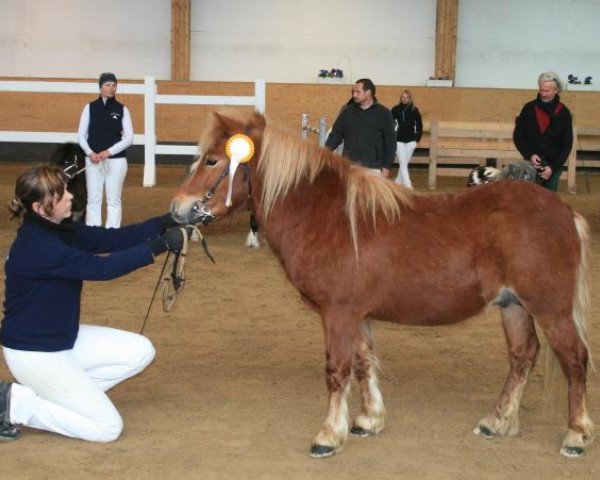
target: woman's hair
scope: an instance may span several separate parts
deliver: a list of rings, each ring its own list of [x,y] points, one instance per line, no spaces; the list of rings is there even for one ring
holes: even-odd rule
[[[34,202],[39,202],[47,214],[51,215],[53,211],[55,197],[61,199],[65,192],[67,179],[62,169],[57,166],[46,166],[33,167],[26,170],[18,177],[15,187],[15,196],[9,203],[8,208],[11,214],[11,219],[18,218],[23,218],[27,212],[32,212],[32,206]]]
[[[409,100],[408,105],[411,106],[413,105],[413,98],[411,92],[407,89],[403,91],[400,96],[400,104],[403,95],[407,95]]]
[[[562,82],[559,77],[556,73],[549,71],[548,72],[544,72],[539,75],[538,79],[538,83],[553,82],[556,86],[558,90],[558,94],[562,92]]]

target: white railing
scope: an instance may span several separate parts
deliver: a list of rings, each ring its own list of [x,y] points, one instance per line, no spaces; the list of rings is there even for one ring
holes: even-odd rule
[[[161,95],[157,93],[156,80],[152,77],[145,77],[144,84],[127,83],[119,84],[119,93],[126,94],[136,94],[144,96],[144,133],[134,135],[133,145],[144,145],[144,163],[143,186],[156,186],[156,165],[155,158],[156,154],[169,155],[196,155],[198,147],[189,145],[158,145],[156,139],[156,115],[155,104],[213,105],[254,106],[259,113],[265,113],[266,97],[266,85],[264,80],[255,80],[254,96]],[[0,81],[0,92],[88,93],[98,94],[98,84],[89,82],[6,81]],[[0,142],[60,143],[67,142],[77,142],[77,132],[37,132],[15,131],[0,131]]]

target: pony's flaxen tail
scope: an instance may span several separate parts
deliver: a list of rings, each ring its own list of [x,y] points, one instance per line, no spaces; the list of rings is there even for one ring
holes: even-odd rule
[[[574,221],[580,244],[580,258],[575,287],[572,315],[577,333],[586,348],[588,356],[588,366],[594,368],[587,332],[587,320],[590,310],[589,275],[590,241],[589,225],[585,218],[578,213],[574,213]],[[562,408],[566,397],[567,385],[566,379],[559,364],[557,357],[549,346],[546,356],[544,379],[544,402],[546,407]]]
[[[580,262],[574,299],[573,316],[576,328],[580,338],[586,347],[588,355],[588,365],[593,368],[594,366],[587,331],[587,320],[590,310],[589,275],[590,241],[590,235],[589,224],[582,215],[575,213],[574,221],[580,242]]]

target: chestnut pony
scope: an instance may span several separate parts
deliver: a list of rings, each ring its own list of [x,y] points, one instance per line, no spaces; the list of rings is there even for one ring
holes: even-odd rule
[[[533,319],[545,335],[568,381],[568,429],[560,450],[567,457],[581,456],[592,439],[593,426],[586,409],[586,375],[589,353],[585,323],[588,307],[587,263],[589,238],[587,222],[553,193],[528,182],[509,180],[469,189],[457,194],[421,194],[409,191],[342,158],[266,123],[262,115],[237,111],[211,113],[201,131],[199,148],[202,153],[172,200],[171,213],[182,224],[214,220],[245,209],[250,196],[271,249],[307,304],[321,315],[325,336],[326,360],[325,371],[329,397],[328,413],[320,430],[312,441],[310,455],[323,458],[339,452],[350,433],[360,436],[376,435],[383,429],[385,409],[378,383],[371,331],[372,319],[415,325],[443,325],[467,319],[491,304],[499,306],[509,354],[509,372],[496,406],[477,423],[474,433],[487,437],[517,434],[519,427],[518,411],[525,385],[540,348]],[[253,141],[254,155],[230,174],[230,158],[225,151],[228,139],[242,133]],[[362,411],[349,426],[348,398],[352,374],[356,379],[362,399]],[[227,191],[232,180],[231,206],[226,205]]]

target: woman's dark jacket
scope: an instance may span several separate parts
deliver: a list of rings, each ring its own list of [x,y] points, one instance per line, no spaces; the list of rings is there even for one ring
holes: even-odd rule
[[[82,223],[66,220],[57,225],[35,214],[28,214],[19,229],[5,261],[5,289],[4,316],[0,330],[0,344],[11,349],[35,351],[60,351],[72,348],[78,334],[80,311],[80,298],[83,280],[110,280],[152,263],[154,258],[147,241],[157,237],[163,226],[162,216],[138,224],[116,229],[107,229],[87,226]]]
[[[421,115],[417,107],[411,104],[402,104],[400,103],[392,108],[391,112],[393,117],[396,121],[398,126],[396,133],[397,142],[408,143],[413,141],[420,142],[422,135],[423,127]]]

